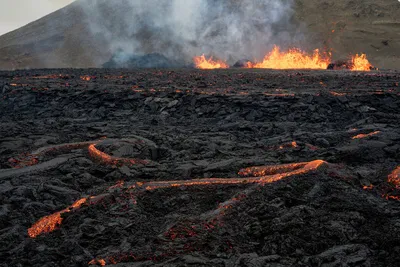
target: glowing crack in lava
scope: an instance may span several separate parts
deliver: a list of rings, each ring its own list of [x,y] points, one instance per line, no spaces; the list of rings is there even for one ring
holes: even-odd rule
[[[290,49],[286,52],[282,52],[278,46],[275,46],[272,51],[265,56],[262,62],[257,63],[253,64],[248,61],[248,68],[257,68],[280,69],[327,69],[330,62],[330,59],[326,56],[321,55],[318,49],[314,50],[313,54],[310,55],[303,51],[297,48]]]
[[[202,56],[198,56],[193,58],[194,64],[195,62],[195,67],[199,69],[225,69],[229,68],[229,66],[226,62],[219,60],[215,60],[211,57],[208,59],[206,58],[204,54]]]
[[[355,136],[352,137],[352,139],[361,139],[376,135],[380,133],[380,131],[376,131],[366,134],[359,134]]]

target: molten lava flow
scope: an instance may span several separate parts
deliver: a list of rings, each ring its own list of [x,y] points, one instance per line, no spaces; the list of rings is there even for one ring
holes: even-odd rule
[[[284,178],[296,175],[305,174],[318,169],[327,162],[320,160],[315,161],[299,163],[247,168],[238,172],[242,175],[252,175],[261,177],[239,178],[214,178],[196,179],[184,181],[153,181],[145,183],[139,182],[127,189],[137,189],[154,190],[162,188],[171,188],[179,186],[193,186],[219,184],[244,184],[255,183],[262,184],[275,182]],[[177,238],[189,238],[197,235],[199,230],[203,228],[210,231],[218,225],[218,218],[226,213],[224,212],[231,208],[233,204],[238,202],[254,191],[256,187],[252,187],[247,189],[239,195],[221,204],[217,209],[207,213],[200,217],[200,221],[206,219],[200,227],[190,226],[173,226],[166,231],[163,235],[173,241]],[[103,266],[107,264],[115,264],[126,261],[154,260],[156,256],[144,257],[135,255],[131,253],[127,254],[95,259],[89,262],[89,265],[99,265]],[[164,254],[164,258],[172,255]],[[179,254],[175,252],[174,255]]]
[[[202,56],[198,56],[193,58],[195,65],[195,67],[199,69],[224,69],[229,68],[229,66],[226,62],[219,60],[213,60],[211,56],[209,59],[206,59],[205,55],[203,54]]]
[[[61,216],[63,213],[67,213],[72,211],[72,210],[80,208],[86,201],[88,199],[84,198],[83,198],[77,201],[67,208],[61,211],[55,213],[51,215],[46,216],[42,218],[38,221],[30,228],[28,230],[28,235],[32,238],[34,238],[43,233],[48,233],[53,231],[60,225],[61,225],[62,220],[63,220]]]
[[[238,174],[242,176],[248,177],[249,176],[256,176],[256,177],[268,175],[272,175],[280,173],[283,173],[295,170],[303,167],[308,164],[308,162],[305,162],[301,163],[297,163],[289,164],[277,165],[254,167],[244,168],[246,169],[241,169]]]
[[[376,131],[366,134],[359,134],[357,135],[352,137],[352,139],[361,139],[372,136],[376,135],[380,133],[380,131]]]
[[[126,191],[137,189],[140,190],[151,191],[159,189],[186,186],[228,185],[233,184],[259,184],[272,183],[290,176],[305,174],[318,169],[322,165],[327,163],[321,160],[315,160],[315,161],[299,163],[287,164],[271,166],[255,167],[244,169],[238,172],[241,175],[252,175],[255,177],[241,178],[210,178],[186,180],[166,181],[137,182],[134,184],[126,187]],[[51,232],[61,225],[62,219],[61,215],[64,213],[71,212],[72,210],[80,208],[83,204],[87,203],[88,198],[82,198],[63,210],[42,218],[31,227],[28,230],[28,234],[32,239],[43,233],[47,233]],[[92,205],[97,203],[102,199],[103,199],[107,196],[106,194],[95,197],[90,197],[88,204]],[[111,189],[118,187],[123,187],[123,183],[119,181],[118,185],[108,188]],[[226,205],[221,208],[225,209],[230,205]],[[235,198],[234,201],[241,200]],[[90,146],[95,149],[94,145]]]
[[[388,182],[393,184],[397,187],[400,188],[400,166],[399,166],[390,174],[389,174],[388,178]]]
[[[356,55],[352,57],[351,62],[352,60],[352,65],[351,70],[354,71],[370,71],[373,67],[368,60],[365,53],[360,55],[356,54]]]
[[[143,164],[148,164],[148,161],[144,160],[138,159],[120,158],[111,156],[99,150],[95,147],[95,144],[91,144],[88,149],[89,153],[92,158],[101,162],[108,165],[123,165],[127,164],[128,165]]]
[[[312,55],[309,55],[305,52],[299,49],[295,48],[290,50],[286,52],[281,52],[279,47],[275,46],[271,52],[266,55],[263,61],[255,64],[249,63],[248,66],[250,68],[257,68],[280,69],[327,69],[330,62],[330,59],[321,55],[317,48]]]
[[[165,181],[154,181],[142,183],[142,182],[134,184],[129,188],[145,189],[146,191],[150,191],[163,188],[169,188],[185,186],[197,186],[229,184],[252,184],[257,183],[261,184],[274,182],[286,177],[302,174],[315,170],[325,162],[321,160],[315,160],[315,161],[300,163],[288,164],[272,166],[253,167],[239,171],[239,174],[244,176],[251,175],[255,177],[241,178],[208,178],[187,180]]]

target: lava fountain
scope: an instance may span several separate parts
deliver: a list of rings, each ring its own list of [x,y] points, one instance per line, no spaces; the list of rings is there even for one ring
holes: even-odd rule
[[[273,50],[265,56],[262,62],[256,63],[252,63],[248,62],[247,67],[250,68],[257,68],[280,69],[327,69],[330,62],[330,58],[320,53],[318,49],[314,50],[313,54],[310,55],[303,51],[297,48],[290,49],[286,52],[282,52],[278,46],[274,46]]]
[[[193,58],[195,65],[195,67],[199,69],[224,69],[229,68],[229,66],[226,62],[219,60],[215,60],[211,57],[208,59],[206,58],[204,54],[202,56],[198,56]]]

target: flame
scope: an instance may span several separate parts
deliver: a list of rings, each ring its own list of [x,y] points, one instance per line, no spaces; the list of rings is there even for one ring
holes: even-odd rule
[[[370,71],[373,67],[368,60],[366,54],[359,54],[361,55],[356,54],[356,55],[352,57],[351,62],[352,60],[352,66],[351,70],[354,71]]]
[[[274,46],[273,50],[265,56],[264,60],[261,62],[253,64],[249,62],[248,65],[247,63],[248,68],[257,68],[280,69],[327,69],[330,62],[330,59],[321,55],[317,48],[312,55],[309,55],[305,52],[299,49],[295,48],[291,49],[286,52],[282,52],[278,46]]]
[[[352,137],[352,139],[361,139],[372,136],[376,135],[380,133],[380,131],[376,131],[366,134],[359,134],[357,135]]]
[[[211,56],[209,59],[206,58],[204,54],[202,56],[198,56],[193,58],[195,65],[195,67],[199,69],[225,69],[229,68],[229,66],[226,62],[219,60],[213,60]]]
[[[83,198],[75,202],[70,206],[63,210],[47,216],[43,217],[38,221],[30,228],[28,230],[28,235],[32,238],[34,238],[41,234],[46,233],[52,232],[53,231],[60,225],[61,225],[62,220],[63,220],[61,216],[63,213],[67,213],[72,211],[72,210],[80,208],[84,203],[86,203],[87,198]]]

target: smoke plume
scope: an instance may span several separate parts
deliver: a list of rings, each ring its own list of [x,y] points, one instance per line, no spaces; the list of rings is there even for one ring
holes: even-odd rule
[[[193,56],[204,54],[213,55],[230,62],[242,58],[261,58],[275,44],[281,44],[292,38],[288,32],[290,26],[289,22],[293,13],[291,8],[293,0],[153,0],[81,0],[81,5],[87,17],[87,23],[95,36],[102,39],[105,48],[115,55],[119,50],[120,60],[124,60],[125,55],[155,53],[160,53],[172,59],[189,62]],[[104,20],[105,16],[110,19]]]

